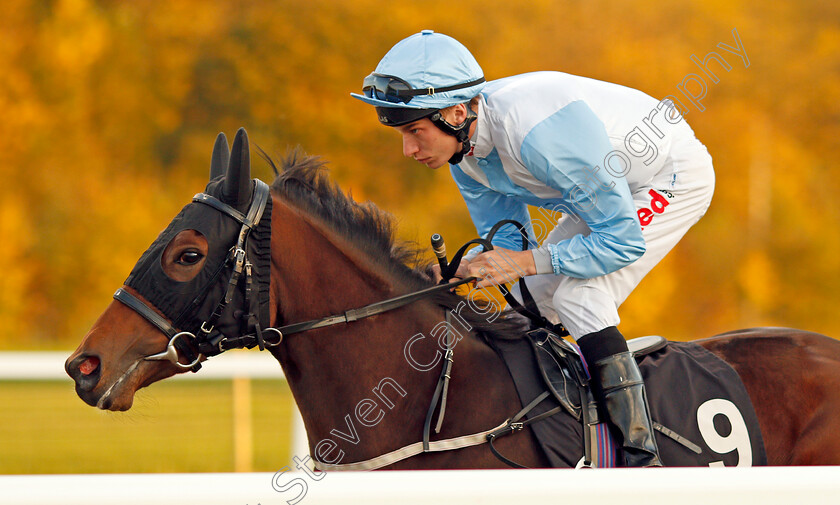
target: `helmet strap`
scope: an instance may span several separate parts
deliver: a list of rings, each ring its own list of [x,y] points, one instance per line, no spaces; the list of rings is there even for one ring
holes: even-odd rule
[[[467,117],[461,124],[456,126],[449,123],[444,119],[440,111],[434,113],[428,118],[441,130],[447,134],[455,137],[461,145],[461,149],[454,154],[448,161],[451,164],[458,164],[469,151],[471,147],[469,140],[469,133],[470,125],[478,118],[477,114],[473,111],[467,102],[466,107]]]

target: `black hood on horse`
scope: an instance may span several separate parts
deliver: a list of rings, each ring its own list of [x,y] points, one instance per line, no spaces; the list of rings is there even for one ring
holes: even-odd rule
[[[211,179],[203,194],[198,194],[181,211],[143,254],[126,280],[125,285],[133,289],[167,317],[175,329],[199,335],[203,323],[209,319],[228,290],[228,271],[233,261],[237,242],[243,229],[242,222],[206,203],[205,195],[215,198],[244,215],[248,210],[255,192],[256,182],[250,179],[250,162],[248,140],[244,130],[240,130],[235,139],[232,153],[228,154],[227,142],[223,134],[218,136],[211,166]],[[269,305],[270,270],[271,200],[269,197],[257,227],[246,231],[246,257],[251,266],[258,307],[252,306],[251,312],[258,316],[260,325],[264,328],[270,326]],[[162,256],[167,247],[177,235],[186,230],[195,230],[207,240],[208,249],[203,269],[189,281],[180,281],[167,276],[162,265]],[[247,279],[242,275],[232,297],[214,324],[216,331],[226,336],[236,336],[254,330],[241,311],[245,306]]]

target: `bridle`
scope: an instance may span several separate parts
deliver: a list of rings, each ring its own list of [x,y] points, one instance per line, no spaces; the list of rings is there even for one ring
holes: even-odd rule
[[[246,214],[210,195],[203,193],[196,194],[191,201],[207,205],[231,217],[241,225],[236,244],[231,248],[224,264],[230,271],[225,293],[210,316],[201,325],[197,335],[189,331],[180,331],[168,320],[139,298],[123,288],[119,288],[113,297],[128,306],[170,338],[166,349],[162,352],[146,356],[141,359],[153,361],[168,361],[180,369],[197,371],[206,357],[218,354],[226,350],[223,345],[227,338],[223,333],[215,330],[215,326],[227,305],[232,299],[243,273],[245,274],[245,305],[251,310],[245,317],[253,324],[262,350],[266,344],[262,343],[263,330],[253,308],[255,304],[253,270],[247,254],[247,243],[251,229],[255,228],[262,218],[270,193],[268,185],[262,181],[254,178],[255,184],[250,205]],[[226,268],[220,268],[207,285],[213,285]],[[190,306],[197,306],[207,294],[199,294]],[[180,363],[179,352],[188,360],[187,364]],[[264,331],[276,331],[273,327]]]
[[[140,359],[151,361],[168,361],[180,369],[198,371],[201,367],[201,362],[207,358],[235,348],[251,348],[259,346],[260,350],[279,345],[286,335],[354,321],[395,309],[435,294],[475,280],[473,277],[427,288],[319,319],[285,325],[280,327],[261,326],[259,319],[252,310],[245,316],[254,329],[254,333],[228,337],[214,328],[224,309],[231,300],[244,272],[246,285],[244,305],[253,310],[254,301],[252,265],[247,256],[247,242],[250,232],[259,222],[264,212],[269,195],[269,187],[256,178],[254,192],[247,214],[205,193],[196,194],[191,201],[207,205],[235,219],[241,226],[237,242],[231,249],[224,266],[230,269],[225,295],[217,304],[211,316],[202,323],[197,334],[175,328],[171,322],[135,295],[123,288],[116,291],[113,297],[135,311],[168,337],[169,341],[164,351],[146,356]],[[190,306],[198,306],[205,295],[200,295]],[[223,267],[209,283],[214,283],[224,269]],[[181,363],[180,356],[186,358],[187,363]]]

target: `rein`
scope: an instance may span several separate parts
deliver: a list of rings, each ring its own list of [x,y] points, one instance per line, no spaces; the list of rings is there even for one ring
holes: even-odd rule
[[[476,277],[469,277],[452,283],[435,285],[431,287],[371,304],[355,309],[351,309],[339,314],[333,315],[318,319],[286,325],[281,327],[270,327],[262,330],[266,332],[272,331],[277,337],[265,339],[265,347],[272,347],[280,344],[284,336],[343,323],[348,323],[399,308],[442,291],[448,290],[463,284],[475,281]],[[221,351],[237,348],[253,348],[256,344],[256,335],[243,335],[238,337],[228,337],[222,340],[219,344]],[[222,344],[230,344],[229,348]]]
[[[499,286],[502,294],[508,305],[521,315],[529,319],[536,327],[549,329],[554,333],[560,336],[568,336],[570,332],[561,324],[555,324],[542,316],[525,282],[525,278],[520,278],[519,283],[520,291],[524,304],[517,300],[504,283]],[[485,238],[479,238],[468,241],[455,253],[451,262],[446,266],[445,253],[443,251],[443,258],[439,257],[441,264],[441,273],[444,283],[455,276],[462,259],[470,245],[481,245],[485,251],[493,250],[492,240],[498,230],[507,225],[515,226],[522,236],[522,243],[521,247],[523,251],[529,249],[528,234],[524,226],[517,221],[508,219],[499,221],[490,229]],[[442,238],[439,246],[434,247],[442,247]]]

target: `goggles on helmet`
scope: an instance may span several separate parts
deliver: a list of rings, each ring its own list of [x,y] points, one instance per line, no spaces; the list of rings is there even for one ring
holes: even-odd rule
[[[394,103],[409,103],[413,97],[420,95],[430,95],[471,87],[486,81],[483,77],[470,82],[437,88],[432,87],[426,88],[415,89],[406,81],[398,77],[373,72],[363,80],[363,92],[365,96]]]

